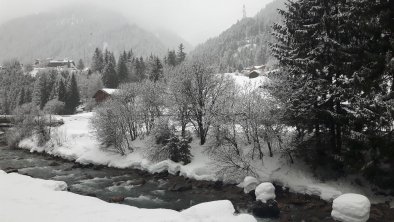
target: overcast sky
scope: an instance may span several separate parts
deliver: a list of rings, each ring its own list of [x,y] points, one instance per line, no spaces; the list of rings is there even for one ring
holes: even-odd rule
[[[148,29],[159,28],[167,29],[176,33],[192,44],[195,45],[219,34],[233,24],[242,17],[242,10],[244,3],[246,8],[247,16],[253,16],[268,3],[273,0],[0,0],[0,24],[10,19],[26,15],[47,11],[59,7],[77,2],[89,2],[118,11],[141,26]]]

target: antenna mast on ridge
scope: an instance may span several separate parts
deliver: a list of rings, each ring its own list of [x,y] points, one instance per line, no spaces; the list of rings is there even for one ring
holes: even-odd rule
[[[243,8],[243,18],[246,18],[246,8],[244,3]]]

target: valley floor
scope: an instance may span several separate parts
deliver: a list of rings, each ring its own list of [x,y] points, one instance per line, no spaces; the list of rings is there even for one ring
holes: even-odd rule
[[[205,147],[198,144],[198,139],[193,140],[192,145],[191,152],[193,156],[191,164],[183,165],[168,160],[156,163],[149,160],[146,156],[146,147],[150,145],[147,139],[135,141],[133,145],[135,151],[124,156],[114,152],[110,152],[103,149],[95,137],[90,125],[89,121],[94,113],[82,113],[77,115],[57,117],[64,119],[64,125],[52,130],[52,138],[45,146],[41,147],[37,146],[36,138],[32,137],[22,140],[19,145],[22,148],[38,152],[44,152],[56,156],[75,161],[82,164],[93,164],[102,165],[119,168],[135,168],[145,170],[151,173],[167,171],[172,174],[179,174],[183,176],[199,180],[228,180],[229,178],[221,177],[217,176],[211,159],[205,151]],[[393,197],[375,195],[369,185],[361,186],[356,184],[353,177],[332,181],[321,181],[315,178],[309,168],[303,164],[300,160],[296,160],[295,164],[291,164],[285,159],[281,158],[279,153],[274,153],[274,157],[264,156],[262,161],[257,159],[253,164],[258,174],[258,180],[262,182],[270,181],[288,188],[293,192],[318,196],[324,200],[329,201],[344,193],[355,193],[362,194],[368,197],[372,203],[386,202],[387,201],[391,202],[391,207],[394,207]],[[243,178],[239,176],[237,181],[229,181],[240,183],[241,187]]]
[[[61,116],[55,117],[63,119],[64,125],[52,129],[52,135],[50,141],[41,147],[37,145],[37,140],[34,136],[23,140],[19,143],[19,147],[30,150],[32,152],[44,152],[48,154],[77,162],[83,164],[88,164],[103,165],[118,168],[134,168],[143,170],[153,173],[167,171],[172,174],[176,174],[198,180],[207,180],[212,181],[221,180],[234,183],[239,183],[239,187],[243,187],[242,181],[245,175],[226,175],[218,176],[214,162],[206,152],[207,146],[200,146],[196,137],[192,142],[191,147],[192,158],[191,163],[184,165],[167,160],[160,162],[152,162],[147,158],[146,149],[152,145],[147,137],[134,141],[132,145],[134,151],[123,156],[117,153],[104,149],[96,138],[92,128],[90,125],[90,120],[95,113],[81,113],[76,115],[66,116]],[[330,180],[322,181],[316,178],[309,166],[306,166],[301,160],[296,159],[294,164],[290,164],[286,158],[283,158],[279,150],[274,151],[274,156],[272,157],[265,155],[262,160],[257,158],[251,163],[257,174],[257,179],[261,182],[272,182],[284,188],[288,188],[290,192],[317,196],[326,201],[330,202],[334,199],[342,194],[349,193],[355,193],[365,195],[373,203],[389,203],[392,209],[394,206],[394,197],[385,195],[377,195],[375,189],[360,177],[356,175],[350,176],[337,180]],[[267,80],[260,78],[250,79],[246,77],[229,74],[233,76],[239,85],[252,84],[257,86],[262,82]],[[362,181],[362,185],[358,182],[354,181]]]

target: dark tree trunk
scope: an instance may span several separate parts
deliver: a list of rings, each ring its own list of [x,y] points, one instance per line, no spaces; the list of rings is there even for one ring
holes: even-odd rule
[[[336,152],[334,153],[339,154],[341,153],[342,145],[342,128],[340,123],[339,121],[336,125]],[[337,101],[336,106],[336,111],[338,115],[340,112],[340,103],[341,102]]]
[[[270,157],[273,157],[272,149],[271,144],[267,139],[268,150],[269,148]]]

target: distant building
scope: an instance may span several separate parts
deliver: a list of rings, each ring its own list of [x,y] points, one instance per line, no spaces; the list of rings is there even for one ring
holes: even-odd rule
[[[33,69],[29,74],[34,77],[40,72],[54,69],[58,71],[67,71],[70,73],[76,72],[77,70],[75,63],[73,60],[66,59],[60,60],[55,60],[51,58],[48,58],[43,60],[37,59],[35,61],[33,67]]]
[[[50,60],[47,66],[47,67],[54,68],[65,68],[72,69],[76,68],[76,66],[73,60],[68,60],[64,59],[66,60]]]
[[[259,65],[261,66],[256,66],[248,67],[243,70],[242,69],[242,74],[243,74],[248,77],[251,78],[256,78],[261,75],[264,71],[265,69],[265,65]]]
[[[117,89],[104,88],[99,90],[94,94],[93,98],[95,99],[96,103],[100,103],[103,102],[108,99],[111,98],[112,95],[118,91],[118,89]]]

